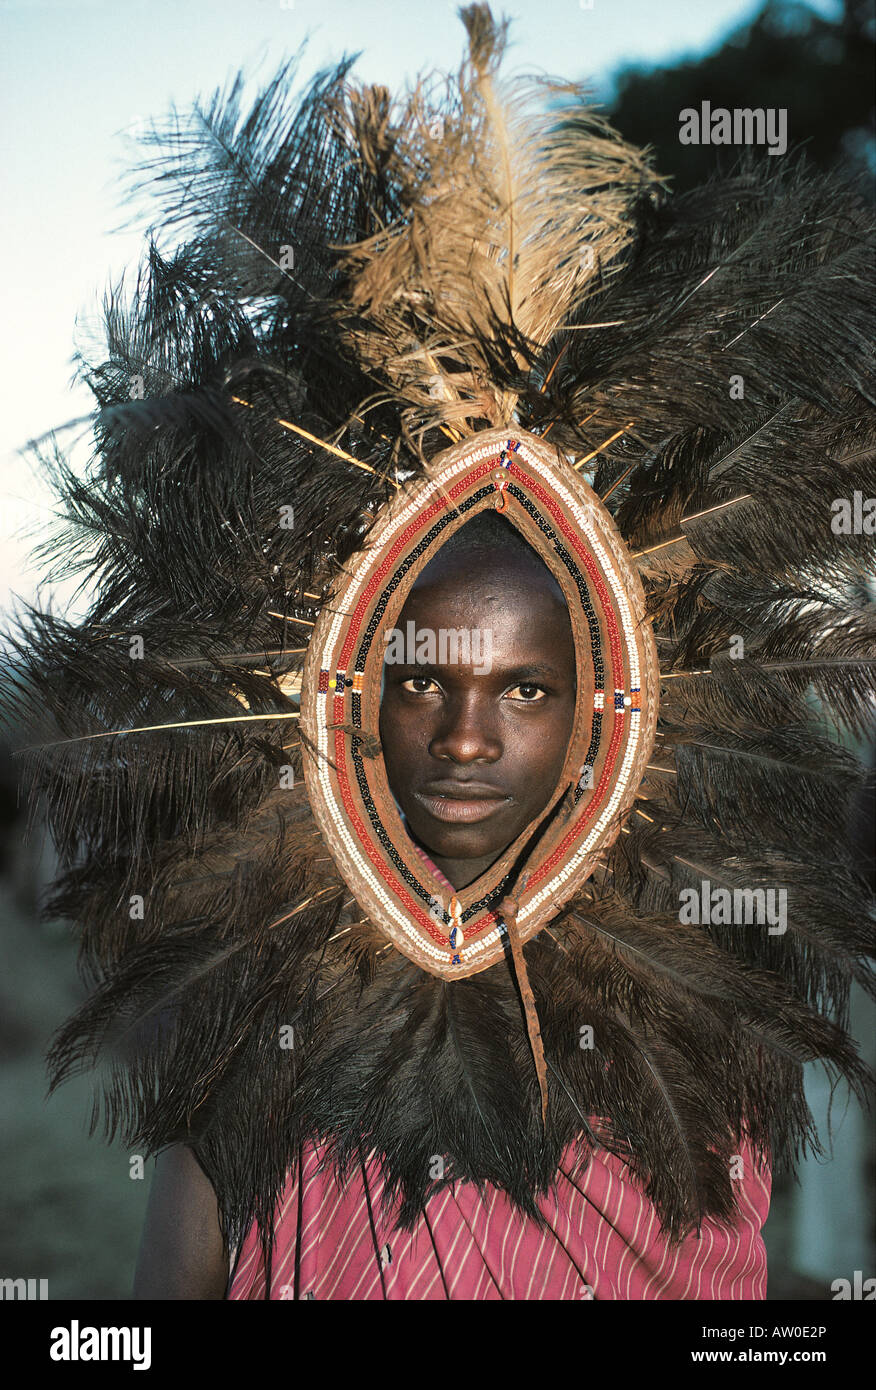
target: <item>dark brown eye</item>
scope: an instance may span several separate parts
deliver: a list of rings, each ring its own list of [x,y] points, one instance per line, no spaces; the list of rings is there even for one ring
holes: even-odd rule
[[[521,683],[507,692],[507,697],[524,702],[537,702],[545,697],[546,692],[542,687],[529,683]]]
[[[438,688],[436,684],[431,678],[423,677],[414,677],[406,680],[401,684],[401,688],[411,693],[432,693],[431,689],[432,687],[436,692]]]

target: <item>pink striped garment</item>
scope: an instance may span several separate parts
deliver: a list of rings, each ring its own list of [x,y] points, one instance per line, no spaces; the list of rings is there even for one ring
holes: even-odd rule
[[[297,1296],[295,1270],[299,1192],[292,1173],[279,1202],[270,1299],[310,1298],[328,1300],[758,1300],[766,1297],[766,1252],[760,1231],[769,1209],[770,1177],[766,1164],[759,1171],[752,1148],[741,1147],[742,1176],[735,1181],[739,1216],[731,1226],[706,1219],[700,1231],[673,1248],[664,1236],[655,1210],[624,1161],[602,1150],[594,1154],[583,1172],[571,1145],[560,1166],[556,1191],[538,1201],[549,1227],[543,1232],[514,1208],[501,1190],[489,1188],[484,1202],[473,1184],[460,1182],[430,1198],[413,1233],[398,1231],[380,1213],[383,1179],[374,1153],[365,1166],[367,1189],[361,1169],[341,1189],[321,1145],[305,1151]],[[265,1272],[255,1224],[241,1246],[227,1296],[231,1301],[265,1298]]]

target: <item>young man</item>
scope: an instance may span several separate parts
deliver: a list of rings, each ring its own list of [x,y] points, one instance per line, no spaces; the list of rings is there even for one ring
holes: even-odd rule
[[[246,1238],[231,1271],[220,1237],[215,1194],[190,1151],[182,1147],[162,1155],[154,1183],[135,1285],[138,1298],[223,1298],[228,1298],[409,1299],[752,1298],[765,1294],[765,1251],[759,1233],[769,1202],[769,1180],[747,1158],[739,1221],[732,1227],[706,1221],[703,1233],[672,1249],[664,1239],[654,1209],[620,1159],[601,1152],[583,1169],[570,1147],[560,1165],[555,1192],[540,1201],[544,1229],[514,1209],[504,1194],[489,1185],[482,1200],[473,1184],[461,1183],[432,1197],[413,1233],[396,1231],[380,1207],[383,1181],[375,1161],[339,1185],[319,1145],[304,1158],[303,1178],[291,1173],[274,1225],[275,1247],[268,1281],[255,1227]],[[560,586],[541,559],[506,521],[487,511],[458,530],[417,577],[398,620],[400,631],[434,635],[435,654],[463,659],[427,661],[386,662],[379,729],[389,784],[419,851],[452,891],[472,884],[546,807],[558,781],[572,732],[577,684],[573,630]],[[437,638],[442,630],[469,636],[443,652]]]

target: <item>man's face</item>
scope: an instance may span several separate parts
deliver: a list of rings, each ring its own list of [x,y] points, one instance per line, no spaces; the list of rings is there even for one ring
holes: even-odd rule
[[[551,799],[564,763],[573,726],[576,690],[574,645],[568,611],[559,588],[548,572],[519,553],[494,549],[454,555],[443,562],[440,552],[416,581],[398,620],[396,632],[434,633],[435,661],[418,659],[415,649],[404,652],[406,664],[386,660],[379,733],[390,787],[417,839],[456,888],[466,887],[487,869]],[[439,641],[441,629],[485,636],[454,654],[452,643]]]

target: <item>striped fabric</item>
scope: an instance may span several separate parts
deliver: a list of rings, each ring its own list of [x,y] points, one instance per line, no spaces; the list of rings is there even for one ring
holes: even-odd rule
[[[757,1171],[753,1150],[742,1148],[741,1175],[736,1182],[739,1217],[731,1227],[705,1220],[700,1231],[673,1248],[663,1236],[655,1210],[623,1161],[600,1150],[583,1171],[572,1146],[563,1157],[555,1191],[538,1202],[549,1226],[543,1231],[515,1210],[502,1192],[490,1187],[483,1202],[473,1184],[459,1183],[431,1198],[413,1233],[397,1231],[381,1214],[382,1180],[375,1155],[340,1189],[329,1163],[319,1169],[326,1150],[315,1146],[305,1153],[297,1282],[295,1276],[299,1199],[298,1182],[291,1174],[279,1205],[270,1292],[271,1299],[376,1300],[758,1300],[766,1297],[766,1253],[760,1232],[769,1208],[770,1182],[768,1170]],[[227,1296],[231,1301],[265,1298],[265,1272],[255,1225],[242,1244]]]

